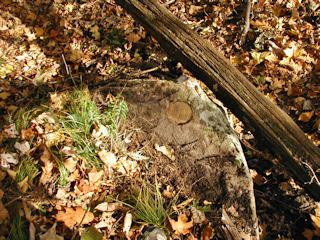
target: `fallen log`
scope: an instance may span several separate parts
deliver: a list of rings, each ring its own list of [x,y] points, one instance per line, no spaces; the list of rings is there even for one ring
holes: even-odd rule
[[[275,153],[287,170],[301,186],[303,186],[309,194],[317,200],[320,200],[320,186],[314,180],[315,175],[320,166],[320,150],[306,137],[304,133],[287,114],[274,104],[255,88],[241,72],[234,66],[207,41],[203,39],[194,31],[182,22],[165,8],[154,0],[114,0],[120,5],[129,13],[159,42],[162,47],[169,55],[177,60],[196,77],[207,85],[216,95],[247,127],[251,129],[257,140],[266,144],[271,151]],[[311,167],[314,173],[309,168],[305,166],[307,164]]]

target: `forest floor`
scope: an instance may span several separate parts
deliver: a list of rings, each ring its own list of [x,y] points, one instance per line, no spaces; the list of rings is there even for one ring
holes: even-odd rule
[[[52,239],[72,239],[72,235],[79,239],[115,239],[134,238],[141,235],[146,225],[131,219],[132,208],[114,199],[121,195],[125,195],[121,200],[136,196],[124,186],[140,186],[143,182],[138,176],[146,174],[146,167],[138,165],[147,155],[165,159],[169,150],[164,148],[156,150],[144,142],[134,145],[128,136],[134,140],[134,129],[123,129],[125,116],[128,110],[120,96],[108,95],[96,108],[86,88],[94,89],[109,82],[121,79],[176,79],[182,75],[191,75],[180,63],[169,58],[154,39],[120,7],[111,0],[3,0],[0,4],[0,154],[1,158],[0,183],[0,239],[11,239]],[[250,27],[243,45],[239,43],[245,23],[246,2],[222,1],[163,0],[162,2],[169,10],[206,39],[228,59],[266,96],[291,116],[316,146],[320,146],[320,4],[318,0],[264,0],[254,1],[251,14]],[[262,141],[256,139],[237,118],[230,113],[243,148],[253,179],[261,235],[261,239],[318,239],[320,235],[320,205],[305,193],[303,187],[296,184],[291,176],[287,175],[279,161]],[[74,117],[75,109],[88,111],[87,107],[92,109],[93,122],[89,123],[89,128],[103,134],[103,121],[111,127],[112,139],[107,141],[108,151],[92,152],[89,145],[84,145],[83,152],[91,161],[91,168],[86,169],[87,159],[76,154],[72,148],[77,136],[75,131],[66,130],[72,116],[75,122],[86,119],[86,115]],[[183,193],[177,194],[183,186],[168,186],[160,177],[151,192],[159,198],[156,191],[161,190],[164,200],[168,201],[174,200],[185,214],[193,209],[207,210],[209,203],[197,202]],[[170,220],[170,226],[181,239],[219,239],[219,235],[211,225],[202,226],[194,224],[180,216],[177,222]],[[113,161],[112,170],[107,170],[100,164],[106,159]],[[98,144],[98,136],[85,132],[89,138],[96,138],[94,145]],[[111,111],[105,114],[99,110],[102,105]],[[90,210],[93,204],[96,208],[94,215]],[[69,156],[67,162],[60,162],[65,156]],[[86,227],[94,222],[95,229]],[[115,164],[120,158],[122,166]],[[56,131],[63,128],[65,132]]]

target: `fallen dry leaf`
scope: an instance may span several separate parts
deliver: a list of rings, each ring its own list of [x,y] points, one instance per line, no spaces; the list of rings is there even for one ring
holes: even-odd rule
[[[18,164],[19,161],[16,155],[17,154],[9,153],[2,153],[1,155],[0,153],[1,164],[0,164],[2,168],[6,170],[9,169],[10,169],[10,164],[14,164],[14,165]]]
[[[69,207],[65,207],[65,211],[58,211],[58,212],[55,216],[56,220],[60,222],[64,222],[64,223],[68,228],[72,229],[75,225],[79,225],[80,223],[83,225],[87,224],[93,221],[94,220],[94,216],[92,212],[87,212],[81,207],[79,206],[74,209]],[[85,216],[83,219],[84,214]]]
[[[178,217],[178,221],[176,221],[173,219],[169,218],[169,221],[173,230],[175,231],[175,234],[180,235],[185,235],[191,232],[191,228],[193,227],[193,220],[192,220],[188,222],[188,218],[187,218],[186,214],[184,214],[179,216]]]
[[[86,194],[90,192],[94,191],[94,186],[90,184],[88,180],[86,179],[80,179],[78,183],[79,184],[76,184],[74,188],[75,188],[74,191],[78,194]]]
[[[28,181],[28,177],[29,176],[25,177],[22,181],[17,184],[21,192],[21,193],[25,194],[27,191],[29,187]]]
[[[312,221],[314,226],[316,229],[315,231],[314,229],[314,235],[319,236],[320,236],[320,217],[316,216],[312,214],[310,214],[310,217]]]
[[[159,146],[158,144],[155,144],[155,148],[156,150],[161,152],[166,156],[172,160],[175,160],[174,150],[168,145]]]
[[[202,229],[200,240],[208,240],[212,239],[215,234],[215,232],[213,228],[208,224],[204,229],[203,227],[203,231]]]
[[[287,95],[290,96],[300,96],[304,94],[304,91],[302,89],[295,87],[290,87],[288,90]]]
[[[76,170],[77,162],[77,160],[75,158],[71,157],[67,158],[63,163],[65,168],[72,173]]]
[[[191,206],[191,209],[192,217],[191,217],[195,225],[196,224],[203,225],[207,223],[208,221],[205,215],[205,212],[197,209],[197,208]]]
[[[109,136],[109,132],[107,128],[103,125],[101,123],[97,123],[99,124],[96,124],[91,134],[92,139],[93,138],[97,138],[98,139],[103,137],[107,137]]]
[[[133,33],[129,33],[126,37],[126,38],[129,42],[133,42],[134,43],[138,42],[141,38],[139,35],[140,34]]]
[[[89,182],[89,184],[94,186],[96,184],[102,179],[104,175],[104,171],[102,170],[98,172],[95,167],[89,172],[88,176]]]
[[[27,129],[21,129],[21,137],[23,140],[27,139],[31,139],[35,137],[35,132],[33,127],[31,127]]]
[[[1,200],[4,194],[4,193],[0,188],[0,224],[2,224],[4,220],[8,219],[9,217],[9,213],[8,211],[4,206]]]
[[[29,228],[29,240],[35,240],[36,238],[36,229],[33,223],[31,222],[30,221]]]
[[[114,154],[114,153],[104,150],[103,150],[99,152],[98,151],[98,155],[101,160],[107,167],[114,166],[114,165],[117,161],[117,159],[115,155]]]
[[[55,224],[44,234],[39,236],[40,240],[61,240],[65,239],[63,237],[56,234],[56,227],[57,223],[53,223]]]
[[[310,229],[305,229],[303,233],[302,231],[302,235],[308,240],[312,240],[313,238],[313,231]]]
[[[136,174],[139,173],[139,169],[138,164],[136,161],[132,161],[128,159],[126,158],[128,157],[121,157],[113,166],[114,169],[119,172],[123,174],[130,175],[132,175],[131,176]]]
[[[103,212],[101,216],[100,217],[100,222],[99,222],[94,226],[96,229],[105,228],[107,229],[110,234],[110,235],[114,234],[115,227],[114,224],[117,220],[113,217],[112,218],[113,212]]]
[[[313,116],[314,115],[314,111],[310,111],[312,112],[304,112],[300,114],[298,120],[304,122],[309,122]]]
[[[42,174],[40,178],[40,182],[43,184],[46,184],[50,179],[52,172],[53,167],[53,163],[51,160],[51,154],[46,147],[42,146],[41,148],[43,149],[42,155],[40,156],[40,160],[44,163],[44,167],[40,167],[42,168]]]
[[[15,143],[14,147],[18,150],[23,154],[27,153],[30,149],[30,145],[29,142],[25,141],[21,143],[17,142]]]
[[[95,210],[103,212],[114,212],[118,210],[122,210],[124,208],[122,204],[122,203],[115,202],[117,203],[115,203],[106,202],[98,204],[95,208]]]
[[[263,185],[267,182],[266,177],[265,179],[262,175],[258,174],[256,170],[252,169],[250,169],[250,173],[254,183],[259,185],[259,186]]]
[[[10,138],[16,138],[18,135],[18,131],[17,133],[16,127],[14,123],[11,124],[7,126],[3,126],[4,135]]]
[[[129,230],[130,232],[132,222],[133,216],[130,212],[127,212],[125,216],[124,221],[123,231],[128,238]]]

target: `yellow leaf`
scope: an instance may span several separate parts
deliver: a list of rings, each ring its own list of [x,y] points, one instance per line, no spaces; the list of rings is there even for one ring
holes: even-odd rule
[[[270,52],[269,51],[263,52],[258,52],[254,51],[250,53],[256,64],[259,64],[265,60],[267,56],[268,57],[270,54]]]
[[[310,214],[310,217],[313,222],[313,224],[316,228],[320,228],[320,217],[318,217],[312,214]]]
[[[191,228],[193,227],[193,221],[192,219],[189,223],[186,214],[184,214],[179,216],[178,217],[178,221],[176,221],[173,219],[169,218],[169,221],[172,227],[172,228],[175,232],[175,234],[180,235],[185,235],[191,232]]]
[[[90,31],[92,34],[92,36],[96,39],[94,40],[99,40],[100,39],[100,35],[101,35],[99,31],[99,27],[96,25],[92,27],[91,27]]]
[[[314,110],[310,112],[304,112],[301,114],[300,115],[298,119],[299,121],[308,122],[309,122],[312,117],[314,114]]]
[[[279,61],[278,57],[273,53],[270,53],[269,55],[265,57],[265,60],[269,60],[267,61],[274,63],[278,63]]]
[[[6,92],[1,92],[0,94],[0,98],[4,100],[8,98],[11,94],[12,93]]]
[[[40,37],[43,36],[44,32],[44,30],[43,29],[39,27],[35,27],[35,31],[36,31],[35,35],[36,37]]]
[[[269,25],[269,23],[268,22],[263,20],[263,21],[260,20],[254,21],[253,20],[250,22],[253,27],[253,28],[266,29],[272,29],[273,27]]]

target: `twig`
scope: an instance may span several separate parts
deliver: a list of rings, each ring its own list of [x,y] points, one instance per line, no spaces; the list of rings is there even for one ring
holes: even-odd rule
[[[245,19],[245,23],[243,31],[240,38],[239,44],[240,46],[245,43],[247,34],[250,28],[250,23],[251,7],[251,0],[247,0],[246,13]]]
[[[131,76],[138,76],[148,73],[155,71],[156,71],[160,68],[159,67],[156,67],[142,71],[138,72],[132,74]]]
[[[67,75],[69,75],[69,68],[67,64],[65,59],[64,54],[62,54],[62,58],[66,69]]]
[[[73,74],[70,74],[69,67],[66,62],[64,55],[65,54],[62,54],[62,58],[65,66],[67,75],[70,75],[71,79],[74,85],[75,87],[76,85],[74,79],[72,75]]]
[[[320,185],[320,182],[314,171],[311,166],[307,163],[305,162],[301,162],[305,165],[306,165],[311,172],[312,173],[312,177],[310,181],[307,183],[305,184],[310,184],[315,180],[318,185]]]

